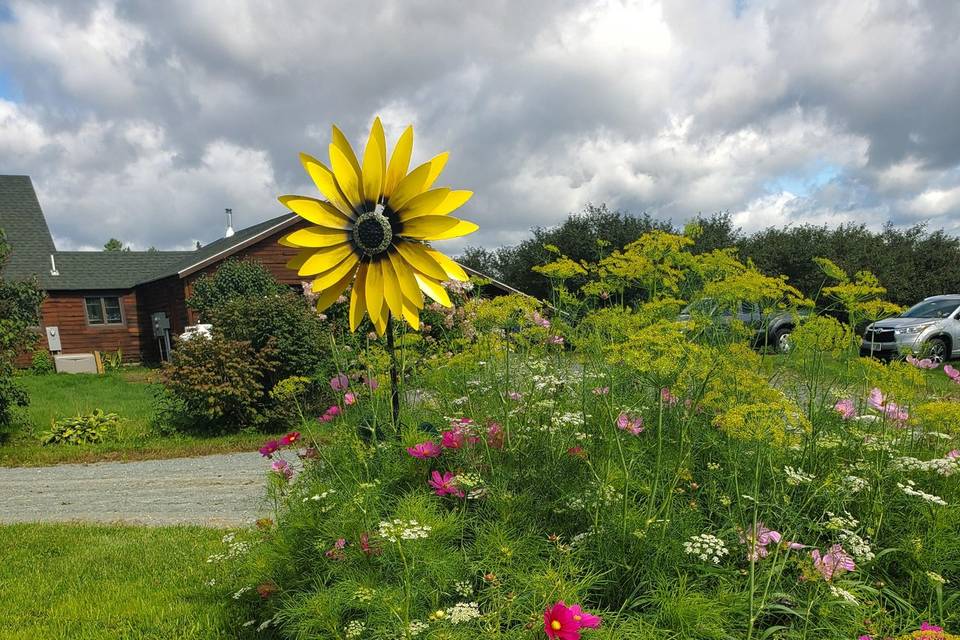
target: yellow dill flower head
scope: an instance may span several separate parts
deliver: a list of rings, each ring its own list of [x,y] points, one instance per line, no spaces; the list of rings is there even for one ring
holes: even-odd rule
[[[910,423],[923,428],[928,431],[933,431],[957,435],[960,434],[960,403],[945,401],[931,401],[912,406]]]
[[[798,443],[802,435],[811,431],[811,424],[797,405],[786,398],[782,398],[778,401],[773,402],[737,404],[714,419],[714,425],[728,436],[739,440],[767,442],[776,446],[788,446]]]
[[[578,276],[583,276],[587,274],[587,269],[584,263],[579,263],[566,256],[561,256],[556,260],[541,266],[536,266],[532,267],[533,271],[541,274],[551,279],[560,280],[566,280]]]
[[[804,322],[790,335],[792,349],[801,354],[808,353],[827,353],[836,356],[852,346],[855,338],[849,327],[828,316],[815,316]]]

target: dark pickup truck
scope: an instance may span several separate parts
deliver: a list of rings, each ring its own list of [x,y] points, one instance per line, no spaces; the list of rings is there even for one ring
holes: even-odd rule
[[[712,299],[702,299],[692,303],[682,310],[679,319],[688,320],[694,315],[704,316],[712,319],[714,326],[718,329],[725,329],[735,318],[754,330],[753,344],[757,348],[772,347],[782,354],[790,351],[790,336],[797,323],[797,318],[808,314],[808,311],[780,310],[765,314],[758,304],[746,302],[737,303],[734,309],[722,308]]]

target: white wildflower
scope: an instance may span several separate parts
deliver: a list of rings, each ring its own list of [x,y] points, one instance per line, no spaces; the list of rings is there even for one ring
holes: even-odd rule
[[[358,638],[362,635],[366,628],[366,624],[364,622],[357,620],[352,620],[345,626],[345,634],[346,638],[351,639]]]
[[[376,590],[371,588],[365,587],[359,587],[354,593],[354,598],[359,602],[364,603],[368,603],[372,602],[376,594]]]
[[[429,532],[433,529],[428,525],[423,525],[415,520],[404,521],[404,520],[395,519],[391,521],[383,521],[379,524],[378,531],[380,537],[391,542],[397,543],[401,540],[409,540],[424,539],[429,537]]]
[[[848,475],[843,478],[842,485],[850,494],[854,494],[869,488],[869,483],[865,479],[852,475]]]
[[[907,495],[918,497],[927,502],[943,506],[947,506],[947,502],[942,498],[935,495],[929,494],[915,488],[915,483],[911,480],[907,480],[906,484],[898,482],[897,486]]]
[[[787,484],[794,486],[811,483],[816,477],[815,475],[805,473],[802,469],[789,466],[785,466],[784,469]]]
[[[408,634],[412,637],[418,636],[429,628],[428,623],[418,620],[412,620],[408,626]]]
[[[848,591],[829,583],[828,582],[828,587],[834,596],[851,604],[855,605],[859,603],[855,596]]]
[[[480,617],[479,605],[475,602],[460,602],[447,609],[446,613],[451,623],[455,625],[467,622]]]
[[[711,562],[715,564],[719,564],[722,558],[730,553],[722,539],[710,534],[699,534],[701,535],[692,536],[683,544],[685,553],[695,556],[705,562]]]
[[[456,593],[463,597],[469,597],[473,595],[473,590],[472,586],[469,581],[465,580],[457,581],[454,585],[454,589]]]

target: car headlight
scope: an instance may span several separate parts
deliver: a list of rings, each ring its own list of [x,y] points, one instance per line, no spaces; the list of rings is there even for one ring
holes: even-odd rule
[[[916,334],[920,333],[930,327],[933,323],[924,324],[908,327],[897,329],[894,330],[896,335],[912,334]]]

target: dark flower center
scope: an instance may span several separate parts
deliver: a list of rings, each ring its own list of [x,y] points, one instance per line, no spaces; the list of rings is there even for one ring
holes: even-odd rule
[[[363,213],[354,225],[353,236],[354,242],[359,250],[369,256],[373,256],[383,253],[390,247],[393,233],[389,222],[378,206],[378,210]]]

